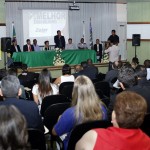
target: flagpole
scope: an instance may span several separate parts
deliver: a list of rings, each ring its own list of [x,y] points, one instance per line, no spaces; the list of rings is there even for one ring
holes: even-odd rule
[[[83,21],[83,33],[84,43],[85,41],[85,21]]]

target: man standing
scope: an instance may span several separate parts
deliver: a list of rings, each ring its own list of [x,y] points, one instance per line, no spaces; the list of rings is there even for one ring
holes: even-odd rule
[[[107,50],[106,48],[105,53],[109,53],[109,70],[113,69],[112,68],[112,66],[113,62],[118,61],[119,61],[120,57],[119,52],[120,50],[117,43],[115,41],[112,46],[110,46]]]
[[[61,35],[61,31],[59,30],[58,29],[57,34],[58,35],[54,36],[54,41],[56,45],[55,44],[55,48],[65,49],[65,40],[64,36]]]
[[[21,91],[19,79],[15,76],[11,75],[8,75],[2,79],[1,84],[0,95],[3,96],[4,99],[5,100],[0,102],[0,105],[13,105],[17,107],[24,116],[26,119],[28,128],[35,128],[40,130],[44,132],[44,128],[42,122],[37,105],[32,101],[23,100],[19,99],[19,95],[20,96],[22,91]]]
[[[94,50],[96,51],[97,55],[97,60],[101,62],[102,54],[102,44],[100,44],[100,40],[98,39],[96,39],[96,44],[94,46]]]
[[[111,33],[113,34],[109,36],[108,41],[110,41],[110,43],[115,43],[113,42],[118,43],[119,43],[119,37],[120,36],[116,35],[116,31],[114,30],[113,29]]]
[[[28,39],[26,40],[27,44],[23,46],[23,51],[25,52],[26,51],[31,52],[29,51],[34,51],[34,49],[33,45],[31,45],[30,39]]]

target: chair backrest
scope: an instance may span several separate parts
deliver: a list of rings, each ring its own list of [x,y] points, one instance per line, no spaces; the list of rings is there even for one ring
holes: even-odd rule
[[[112,125],[109,121],[103,120],[99,120],[97,121],[92,121],[81,124],[76,126],[72,131],[71,136],[70,134],[70,139],[68,145],[68,150],[74,150],[75,148],[75,146],[79,139],[88,131],[92,129],[99,128],[106,128],[110,126],[112,126]]]
[[[144,119],[144,121],[140,128],[141,128],[143,132],[145,132],[150,138],[150,114],[147,114]]]
[[[59,93],[65,95],[67,98],[72,99],[72,93],[74,82],[64,82],[60,84],[59,89]]]
[[[45,137],[43,132],[37,129],[29,128],[28,131],[29,138],[28,139],[29,144],[30,142],[31,148],[31,149],[40,150],[46,150],[46,146]]]
[[[70,102],[70,100],[64,95],[48,95],[50,96],[46,96],[43,100],[41,106],[41,112],[40,112],[42,116],[44,116],[44,112],[46,111],[48,107],[54,104],[61,103]]]
[[[108,82],[104,81],[100,81],[95,83],[94,82],[95,89],[100,89],[106,97],[110,97],[110,87]]]
[[[49,108],[45,111],[44,116],[44,121],[43,119],[44,125],[49,129],[50,135],[52,130],[52,129],[55,124],[57,123],[58,119],[58,118],[66,109],[70,107],[71,103],[57,103],[59,104],[54,104],[48,107]]]

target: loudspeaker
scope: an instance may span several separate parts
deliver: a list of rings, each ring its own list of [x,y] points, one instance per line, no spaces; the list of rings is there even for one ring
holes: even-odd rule
[[[133,34],[132,37],[132,46],[140,46],[140,36],[142,35],[138,34]]]
[[[2,38],[1,39],[1,50],[5,52],[8,52],[10,50],[11,46],[11,38],[9,37],[4,37]]]

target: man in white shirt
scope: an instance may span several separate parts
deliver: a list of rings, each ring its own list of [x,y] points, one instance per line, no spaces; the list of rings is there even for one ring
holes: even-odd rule
[[[112,68],[112,63],[116,61],[119,61],[120,57],[120,53],[119,55],[120,51],[120,48],[119,50],[118,43],[117,45],[115,41],[112,46],[105,50],[105,53],[109,53],[109,70],[113,69]]]
[[[76,48],[75,44],[72,43],[72,39],[70,37],[68,40],[68,45],[67,43],[65,49],[68,50],[72,50],[76,49]]]
[[[41,51],[41,50],[38,44],[37,45],[37,40],[35,39],[34,38],[33,43],[34,51]]]
[[[84,38],[81,38],[80,43],[78,43],[78,49],[88,49],[88,47],[86,43],[84,43]]]

